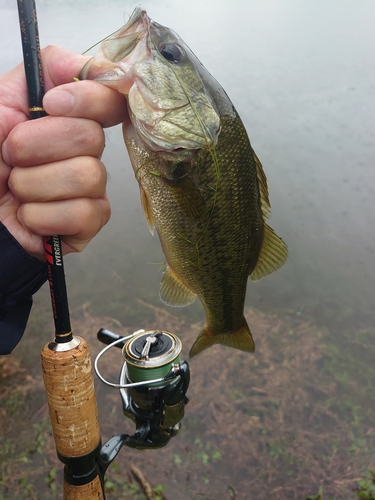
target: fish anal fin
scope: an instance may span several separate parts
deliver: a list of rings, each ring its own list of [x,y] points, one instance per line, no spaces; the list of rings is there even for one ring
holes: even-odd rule
[[[264,231],[263,242],[256,266],[250,275],[250,278],[255,281],[260,279],[279,269],[285,262],[287,260],[288,252],[287,246],[283,240],[279,237],[276,234],[267,224],[264,224]]]
[[[154,225],[152,213],[150,205],[146,194],[144,190],[140,184],[140,194],[141,204],[145,218],[147,222],[148,227],[151,234],[154,235]]]
[[[161,299],[163,303],[170,306],[181,307],[191,304],[195,299],[196,295],[192,292],[180,281],[173,275],[169,267],[165,270],[160,286],[159,294]]]
[[[190,350],[189,357],[195,356],[204,350],[214,345],[220,344],[224,346],[233,348],[247,352],[254,352],[255,346],[251,333],[245,318],[243,316],[243,322],[241,327],[235,331],[222,334],[212,334],[206,324],[200,333],[197,339]]]

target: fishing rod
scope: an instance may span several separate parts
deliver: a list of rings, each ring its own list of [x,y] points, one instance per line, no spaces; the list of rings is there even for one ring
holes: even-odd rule
[[[43,374],[51,422],[58,457],[64,465],[64,500],[105,500],[104,483],[105,471],[124,445],[136,449],[159,448],[165,446],[179,431],[188,399],[186,395],[190,380],[189,365],[180,358],[181,342],[175,335],[161,330],[149,331],[140,330],[125,338],[102,327],[97,334],[99,340],[108,345],[98,355],[95,362],[95,371],[103,383],[120,390],[124,415],[134,421],[136,429],[133,435],[123,434],[115,435],[102,446],[89,346],[83,338],[72,335],[60,237],[55,235],[44,239],[44,244],[55,329],[55,339],[46,345],[41,351]],[[42,104],[44,92],[43,74],[35,0],[17,0],[25,70],[29,97],[29,112],[31,120],[47,116]],[[101,374],[98,367],[99,360],[111,347],[122,347],[123,360],[118,383],[107,382]]]
[[[83,338],[73,336],[71,328],[60,237],[55,235],[43,238],[48,272],[48,277],[55,328],[55,339],[44,347],[41,354],[44,380],[52,426],[58,457],[64,464],[64,498],[91,498],[104,499],[103,478],[96,461],[101,445],[100,431],[89,346]],[[29,98],[29,113],[31,119],[38,119],[46,116],[42,103],[44,92],[43,72],[35,0],[17,0],[24,62]]]

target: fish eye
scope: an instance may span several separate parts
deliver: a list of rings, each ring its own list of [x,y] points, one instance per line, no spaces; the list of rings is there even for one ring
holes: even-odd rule
[[[159,51],[162,56],[169,62],[174,63],[179,63],[182,57],[182,52],[178,45],[171,44],[167,44],[160,47]]]

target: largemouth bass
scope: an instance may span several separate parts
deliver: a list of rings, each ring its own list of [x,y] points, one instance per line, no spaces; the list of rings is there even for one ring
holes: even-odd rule
[[[123,126],[124,139],[140,189],[142,205],[150,230],[156,228],[167,263],[160,286],[160,298],[166,305],[179,306],[190,304],[197,294],[203,305],[206,315],[206,323],[190,351],[190,357],[217,343],[249,352],[254,351],[254,342],[243,313],[248,277],[257,280],[278,269],[287,259],[287,246],[266,223],[270,207],[266,178],[261,164],[251,146],[245,129],[234,107],[224,90],[208,72],[177,34],[150,19],[144,10],[137,8],[124,27],[103,41],[99,51],[83,68],[80,78],[95,80],[116,89],[127,97],[130,118]]]

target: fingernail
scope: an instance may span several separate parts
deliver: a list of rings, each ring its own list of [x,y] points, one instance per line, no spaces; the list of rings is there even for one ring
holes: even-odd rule
[[[62,90],[55,88],[57,89],[51,89],[44,97],[43,102],[43,106],[47,114],[54,115],[65,115],[72,111],[74,106],[74,98],[73,94],[67,91]]]

